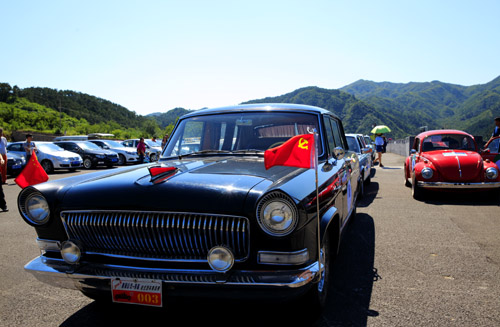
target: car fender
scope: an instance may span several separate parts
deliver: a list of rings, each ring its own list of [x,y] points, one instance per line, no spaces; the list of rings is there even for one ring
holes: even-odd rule
[[[325,233],[329,231],[329,228],[335,228],[333,227],[340,225],[335,223],[335,219],[339,220],[338,219],[338,210],[337,208],[332,206],[322,215],[320,223],[320,239],[321,245],[323,244],[324,236],[326,235]]]

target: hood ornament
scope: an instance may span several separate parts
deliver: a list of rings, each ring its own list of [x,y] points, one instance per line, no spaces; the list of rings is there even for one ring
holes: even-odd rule
[[[164,181],[170,177],[175,174],[178,169],[178,168],[174,167],[166,166],[168,167],[162,166],[153,166],[148,168],[151,178],[150,182],[156,184]]]

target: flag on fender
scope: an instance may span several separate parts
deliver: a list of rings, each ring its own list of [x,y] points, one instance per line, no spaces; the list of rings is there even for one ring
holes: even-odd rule
[[[316,156],[314,137],[314,134],[305,134],[301,135],[298,135],[291,138],[280,146],[264,151],[264,162],[266,170],[274,166],[288,166],[302,168],[309,168],[307,169],[315,168]]]
[[[43,168],[38,161],[37,157],[34,151],[29,161],[26,165],[22,172],[18,175],[14,181],[18,185],[23,189],[31,185],[40,184],[38,183],[46,182],[49,178],[47,174]]]

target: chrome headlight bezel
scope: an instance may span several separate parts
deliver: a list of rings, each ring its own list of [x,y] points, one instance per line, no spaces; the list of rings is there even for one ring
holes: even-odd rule
[[[275,191],[264,196],[259,202],[256,209],[256,215],[259,225],[263,231],[272,236],[282,237],[288,235],[294,231],[298,223],[298,210],[296,205],[292,199],[284,193]],[[281,209],[282,216],[272,216],[272,212],[280,209]],[[275,220],[273,224],[273,217],[282,218],[282,222],[277,221]]]
[[[486,178],[490,180],[496,180],[498,177],[498,171],[497,169],[493,167],[490,167],[486,169],[485,174]]]
[[[31,225],[38,226],[46,224],[50,219],[50,207],[48,202],[44,196],[39,192],[35,190],[31,189],[20,193],[18,202],[19,210],[23,218]]]
[[[425,179],[431,179],[433,176],[433,172],[432,168],[428,167],[426,167],[421,170],[421,176]]]

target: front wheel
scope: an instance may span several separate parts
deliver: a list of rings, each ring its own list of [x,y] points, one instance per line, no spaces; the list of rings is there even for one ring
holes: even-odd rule
[[[52,173],[54,169],[54,167],[51,161],[49,160],[43,160],[41,164],[42,168],[44,169],[47,174]]]
[[[418,186],[418,182],[417,182],[415,177],[413,174],[412,179],[412,195],[415,200],[423,200],[424,198],[424,190],[420,187]]]
[[[118,165],[125,165],[126,163],[126,159],[124,155],[122,154],[117,155],[119,156]]]
[[[83,165],[85,169],[89,169],[93,167],[92,160],[89,158],[85,158],[83,161]]]
[[[150,162],[158,161],[157,160],[157,158],[156,154],[152,153],[151,153],[149,157],[150,158]]]
[[[330,237],[328,232],[326,232],[325,237],[321,251],[320,263],[323,267],[321,274],[320,279],[317,284],[312,285],[311,289],[306,293],[302,299],[302,303],[310,308],[312,312],[316,314],[320,314],[324,307],[325,307],[330,279]]]

